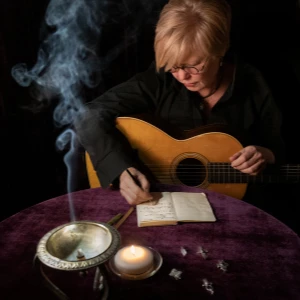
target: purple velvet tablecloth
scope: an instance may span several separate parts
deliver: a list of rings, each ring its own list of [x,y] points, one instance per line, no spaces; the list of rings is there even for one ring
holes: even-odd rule
[[[186,223],[174,226],[152,227],[138,228],[135,210],[119,229],[122,245],[132,244],[149,246],[157,250],[163,256],[163,264],[160,270],[153,276],[144,280],[124,280],[113,274],[108,272],[109,299],[231,299],[248,299],[293,300],[300,299],[300,239],[291,229],[270,215],[251,205],[239,200],[213,192],[200,189],[180,186],[156,185],[154,191],[178,191],[205,192],[211,204],[217,219],[216,223]],[[17,299],[57,299],[55,295],[43,286],[40,273],[33,265],[33,261],[39,241],[47,233],[56,227],[70,222],[69,202],[66,194],[25,209],[0,223],[0,298],[4,300]],[[80,191],[72,194],[76,216],[76,220],[87,220],[101,222],[106,222],[118,213],[125,213],[129,207],[118,191],[99,188]],[[97,296],[92,293],[92,282],[87,278],[80,277],[78,272],[56,270],[52,272],[54,283],[72,299],[96,299]],[[213,283],[215,293],[211,295],[201,286],[204,278]],[[224,274],[216,265],[220,259],[229,263],[228,271]],[[174,268],[182,272],[181,279],[177,280],[168,274]],[[209,251],[206,259],[197,253],[199,245]],[[181,246],[188,252],[184,257],[181,252]]]

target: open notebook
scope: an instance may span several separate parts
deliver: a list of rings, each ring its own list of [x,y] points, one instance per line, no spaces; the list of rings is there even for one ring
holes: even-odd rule
[[[205,194],[205,193],[172,192],[162,192],[160,193],[156,192],[151,194],[153,195],[153,200],[136,206],[138,227],[153,226],[175,225],[179,222],[215,222],[216,218],[214,214],[211,206]]]

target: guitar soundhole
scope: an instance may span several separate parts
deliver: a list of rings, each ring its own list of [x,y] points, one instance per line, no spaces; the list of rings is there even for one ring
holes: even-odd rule
[[[196,159],[192,158],[186,158],[179,162],[176,169],[176,173],[177,177],[184,185],[191,186],[198,186],[203,183],[206,177],[206,171],[205,167],[202,163],[202,162]]]

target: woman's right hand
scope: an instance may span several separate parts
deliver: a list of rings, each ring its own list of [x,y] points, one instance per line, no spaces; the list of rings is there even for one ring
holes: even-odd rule
[[[131,167],[127,170],[123,171],[119,178],[120,182],[119,186],[121,195],[125,198],[130,205],[136,205],[148,201],[152,200],[153,196],[149,193],[150,187],[150,183],[144,174],[139,171],[133,167]],[[134,178],[130,177],[129,171],[131,174]]]

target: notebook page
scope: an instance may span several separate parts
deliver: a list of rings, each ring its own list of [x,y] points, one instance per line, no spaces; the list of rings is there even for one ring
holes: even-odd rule
[[[172,221],[176,220],[177,221],[176,215],[173,206],[172,199],[169,192],[164,192],[160,193],[152,193],[153,196],[154,194],[154,202],[157,203],[153,205],[153,204],[147,202],[145,203],[140,204],[136,206],[137,216],[137,220],[138,224],[141,224],[141,222],[161,221]]]
[[[173,202],[178,221],[185,221],[212,222],[216,221],[216,219],[209,202],[205,194],[206,193],[195,193],[177,192],[173,192],[172,195]]]

